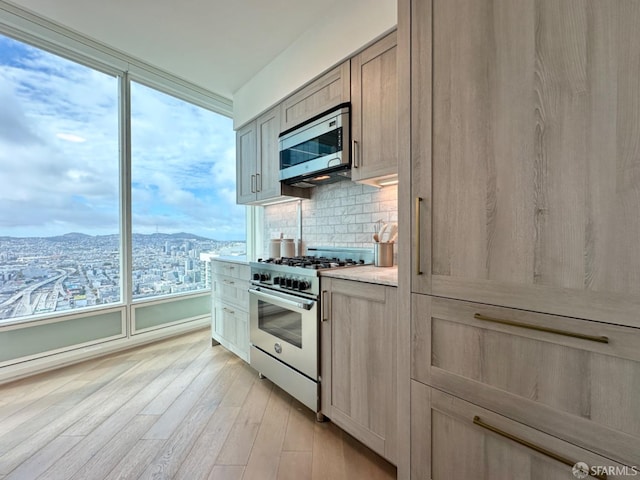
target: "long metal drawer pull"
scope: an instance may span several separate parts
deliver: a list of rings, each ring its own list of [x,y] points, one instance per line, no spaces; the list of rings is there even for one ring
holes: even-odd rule
[[[517,327],[562,335],[570,337],[602,343],[609,343],[608,337],[604,336],[596,336],[578,333],[562,330],[530,324],[495,318],[482,315],[482,314],[477,313],[473,315],[475,319]]]
[[[251,193],[257,193],[256,190],[256,175],[254,174],[255,175],[251,175]]]
[[[522,445],[551,458],[572,468],[577,462],[571,460],[563,456],[520,438],[482,421],[479,416],[474,416],[473,421],[474,424],[495,433],[512,441]],[[589,475],[600,480],[607,480],[607,475],[604,473],[601,474]]]
[[[235,311],[233,310],[231,310],[225,307],[223,307],[223,310],[230,314],[235,314]]]
[[[415,230],[416,256],[415,254],[416,262],[416,275],[422,275],[421,264],[421,231],[420,227],[421,211],[421,203],[423,199],[420,197],[416,197],[415,202]]]

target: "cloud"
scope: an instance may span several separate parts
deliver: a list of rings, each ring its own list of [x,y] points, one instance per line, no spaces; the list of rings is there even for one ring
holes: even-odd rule
[[[82,143],[86,141],[86,139],[80,136],[74,134],[64,133],[58,133],[57,132],[56,137],[60,139],[75,143]]]
[[[0,235],[38,234],[44,236],[76,231],[92,234],[118,227],[119,197],[118,79],[7,38],[0,36],[0,201]],[[145,233],[161,228],[166,232],[189,231],[202,235],[221,232],[236,239],[244,235],[244,207],[235,205],[235,139],[230,119],[137,84],[132,83],[132,202],[134,231]]]

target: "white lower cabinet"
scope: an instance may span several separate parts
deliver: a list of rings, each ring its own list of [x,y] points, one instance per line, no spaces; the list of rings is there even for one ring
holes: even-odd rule
[[[249,361],[249,298],[248,294],[250,270],[248,265],[234,262],[227,262],[219,260],[213,260],[212,299],[212,340],[220,344],[247,362]]]

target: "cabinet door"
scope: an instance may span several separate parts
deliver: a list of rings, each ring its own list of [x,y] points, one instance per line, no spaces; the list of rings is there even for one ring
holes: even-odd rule
[[[396,404],[396,361],[397,293],[395,288],[337,279],[322,278],[323,295],[322,350],[322,410],[332,421],[381,455],[394,463],[396,456],[397,420]]]
[[[261,115],[257,120],[257,200],[273,198],[279,196],[281,192],[281,185],[279,179],[279,160],[278,137],[280,130],[280,123],[279,106]]]
[[[214,335],[218,341],[220,341],[224,346],[228,346],[228,344],[236,344],[236,328],[234,316],[235,311],[223,302],[217,299],[214,303]]]
[[[375,180],[397,174],[397,107],[398,101],[396,51],[396,32],[395,31],[351,59],[352,143],[352,180],[357,181]]]
[[[257,171],[256,166],[257,160],[256,137],[256,122],[254,121],[243,127],[236,132],[236,174],[237,180],[236,184],[237,196],[237,204],[244,204],[252,202],[256,200]]]
[[[634,475],[634,468],[628,467],[531,428],[412,380],[412,432],[411,478],[440,480],[463,479],[491,480],[498,479],[541,480],[567,480],[571,478],[584,478],[587,476],[574,477],[573,468],[579,462],[584,462],[592,478],[624,478],[623,474]],[[420,408],[419,412],[413,414],[415,408]]]
[[[432,91],[432,111],[421,109],[427,100],[416,98],[419,117],[433,117],[433,125],[421,118],[413,123],[414,156],[431,152],[431,174],[419,173],[414,177],[414,195],[424,197],[423,214],[433,216],[421,219],[422,235],[431,237],[432,244],[423,249],[422,270],[431,275],[430,293],[440,295],[630,325],[640,326],[640,257],[637,250],[640,232],[640,173],[638,132],[640,128],[640,93],[637,78],[640,67],[640,36],[636,34],[640,18],[640,2],[525,0],[518,2],[479,0],[433,0],[433,19],[425,6],[424,18],[417,18],[416,35],[425,35],[415,46],[417,77],[415,91],[431,87],[427,68],[417,64],[433,56]],[[430,168],[424,155],[415,165],[422,169]],[[433,25],[432,35],[424,32]]]
[[[347,61],[327,72],[283,101],[282,105],[281,132],[296,126],[302,122],[350,100],[350,63]]]

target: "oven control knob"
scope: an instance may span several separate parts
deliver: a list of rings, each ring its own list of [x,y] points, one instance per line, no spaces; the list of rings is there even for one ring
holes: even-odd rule
[[[282,347],[280,343],[275,343],[274,345],[274,349],[276,353],[281,354],[282,352]]]
[[[293,280],[291,278],[287,278],[286,281],[286,287],[288,288],[292,288],[293,284]]]
[[[280,285],[281,277],[274,277],[273,280],[273,284],[276,285]]]
[[[299,289],[299,284],[300,284],[299,280],[293,280],[292,283],[292,288],[295,289]]]
[[[261,274],[257,273],[254,273],[253,276],[253,280],[258,281],[261,279]]]
[[[310,282],[308,281],[304,281],[304,280],[299,282],[299,286],[298,287],[300,291],[306,290],[310,288],[311,286]]]
[[[270,275],[267,273],[262,273],[260,276],[260,280],[262,281],[266,281],[270,279]]]

